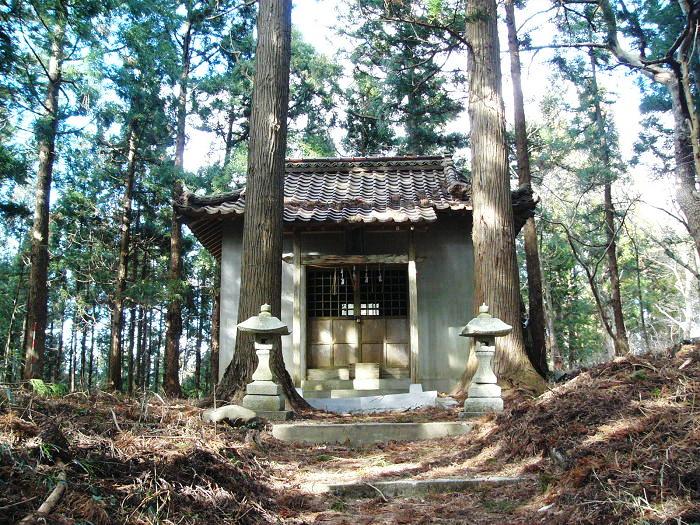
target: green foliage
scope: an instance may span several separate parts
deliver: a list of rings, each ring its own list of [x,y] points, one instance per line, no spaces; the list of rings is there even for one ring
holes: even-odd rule
[[[353,64],[353,84],[346,90],[347,116],[344,126],[347,132],[344,144],[353,154],[368,155],[395,151],[400,154],[428,154],[454,150],[465,145],[466,140],[464,134],[447,132],[447,127],[464,109],[462,102],[455,97],[450,87],[463,85],[464,79],[460,71],[451,71],[444,67],[448,55],[461,44],[452,34],[423,22],[443,18],[451,9],[440,1],[429,2],[425,10],[408,3],[387,4],[373,0],[363,0],[346,17],[348,29],[343,32],[357,44],[348,57]],[[457,27],[461,18],[449,21]],[[401,20],[395,23],[386,22],[385,18]]]
[[[68,393],[68,388],[64,384],[56,383],[47,383],[40,379],[31,379],[29,382],[34,393],[41,396],[50,397],[59,397]]]

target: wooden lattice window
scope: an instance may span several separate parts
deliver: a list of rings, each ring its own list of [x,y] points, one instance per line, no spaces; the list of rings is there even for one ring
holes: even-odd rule
[[[353,317],[358,315],[365,317],[406,317],[408,313],[408,289],[407,268],[403,265],[370,265],[358,267],[316,268],[307,268],[307,316],[312,317]]]

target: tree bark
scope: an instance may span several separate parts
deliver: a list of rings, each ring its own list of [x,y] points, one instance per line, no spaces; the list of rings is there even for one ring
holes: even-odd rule
[[[167,311],[166,345],[165,350],[163,386],[165,393],[174,397],[181,397],[182,393],[179,378],[179,345],[182,332],[182,312],[180,292],[182,265],[182,234],[180,220],[173,205],[171,213],[170,263],[169,279],[172,287],[170,300]],[[187,98],[191,59],[191,47],[193,32],[192,20],[188,18],[182,43],[182,68],[180,76],[177,112],[177,127],[174,165],[175,169],[175,177],[179,177],[183,168],[186,137]],[[173,203],[177,200],[182,192],[182,182],[176,180],[173,187]]]
[[[48,300],[49,228],[50,197],[55,151],[55,144],[59,115],[58,98],[62,80],[62,65],[64,56],[65,34],[65,14],[62,7],[56,9],[57,19],[51,39],[51,49],[47,74],[47,92],[44,102],[45,113],[38,123],[37,132],[39,159],[35,193],[34,218],[31,234],[31,266],[28,285],[27,311],[25,320],[24,347],[24,363],[23,376],[24,380],[42,377],[45,344]]]
[[[282,243],[283,224],[282,219],[285,152],[286,148],[291,42],[291,0],[260,0],[257,21],[258,37],[251,117],[245,214],[241,263],[241,281],[238,317],[241,321],[259,313],[261,304],[270,303],[273,315],[280,317],[281,303]],[[251,378],[257,362],[251,338],[248,334],[239,333],[233,358],[217,388],[217,397],[229,398],[239,396]],[[309,406],[297,393],[284,365],[278,336],[270,360],[273,373],[282,386],[287,397],[294,408],[305,409]]]
[[[528,295],[528,322],[527,329],[532,339],[532,347],[526,347],[530,361],[536,370],[545,378],[548,372],[546,337],[545,333],[546,319],[543,296],[542,273],[539,252],[537,229],[534,217],[529,217],[524,225],[524,247],[527,273]],[[515,139],[519,184],[531,187],[531,172],[521,75],[521,67],[518,36],[516,28],[514,0],[506,0],[505,4],[512,82],[513,86]]]
[[[615,223],[615,212],[612,197],[612,184],[613,180],[610,148],[607,138],[600,100],[600,96],[597,81],[597,62],[594,51],[590,48],[589,53],[592,74],[591,79],[594,107],[593,119],[596,126],[600,145],[600,153],[604,171],[604,209],[606,229],[606,254],[610,276],[611,306],[615,328],[613,337],[615,356],[621,356],[629,353],[629,344],[622,309],[616,239],[617,231]]]
[[[469,110],[471,129],[473,212],[473,239],[475,263],[475,307],[484,302],[489,306],[491,313],[513,327],[512,334],[498,339],[493,366],[500,379],[539,390],[544,389],[544,382],[532,366],[526,354],[520,317],[520,301],[512,206],[509,182],[503,99],[501,93],[501,78],[496,6],[495,0],[468,0],[466,9],[467,25],[466,37],[470,45],[469,69]],[[465,391],[475,370],[473,351],[460,387]]]
[[[112,307],[110,341],[109,364],[109,372],[106,387],[110,390],[122,390],[122,338],[124,295],[126,286],[129,258],[132,197],[135,175],[138,144],[137,123],[132,120],[130,124],[127,141],[128,147],[126,177],[124,194],[122,200],[122,213],[120,231],[120,244],[115,289]]]
[[[676,188],[675,193],[678,204],[686,218],[686,227],[695,244],[696,251],[700,256],[700,192],[697,186],[695,164],[693,160],[693,135],[690,125],[691,120],[687,115],[689,109],[677,75],[665,83],[671,97],[674,122],[674,154],[676,166]]]

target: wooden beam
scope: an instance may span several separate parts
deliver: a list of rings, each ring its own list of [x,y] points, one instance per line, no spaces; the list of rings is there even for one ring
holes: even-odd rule
[[[374,255],[303,255],[301,264],[315,266],[335,266],[353,264],[359,265],[366,264],[404,264],[408,263],[408,256],[404,254],[378,254]]]

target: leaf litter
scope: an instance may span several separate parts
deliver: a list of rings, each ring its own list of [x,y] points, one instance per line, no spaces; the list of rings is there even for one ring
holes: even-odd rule
[[[198,409],[189,404],[152,397],[147,401],[102,393],[68,395],[56,400],[16,391],[12,402],[0,401],[0,523],[13,523],[35,511],[55,484],[62,464],[67,474],[68,488],[59,505],[44,519],[46,523],[277,523],[370,524],[471,523],[475,524],[586,523],[700,523],[700,348],[687,346],[675,355],[630,356],[591,368],[535,398],[522,391],[508,391],[505,413],[475,419],[475,429],[465,436],[418,442],[393,442],[357,449],[339,445],[298,445],[276,441],[269,432],[201,423]],[[385,498],[380,492],[372,499],[338,498],[323,490],[327,484],[405,479],[429,479],[496,475],[523,476],[523,483],[499,486],[480,486],[466,492],[406,498]],[[402,413],[366,416],[306,415],[310,422],[400,421],[455,421],[459,409],[426,409]]]

